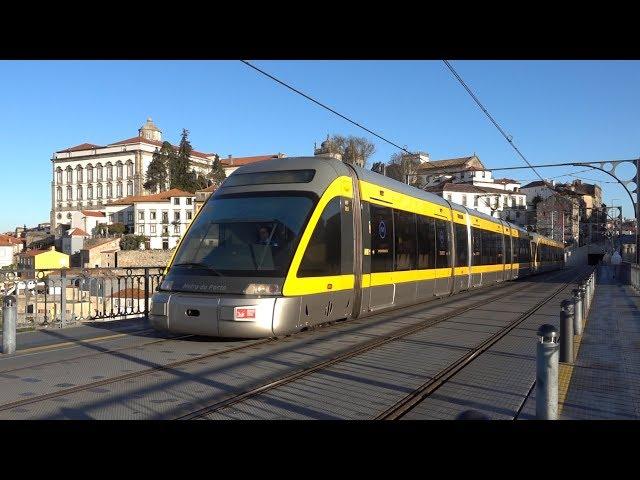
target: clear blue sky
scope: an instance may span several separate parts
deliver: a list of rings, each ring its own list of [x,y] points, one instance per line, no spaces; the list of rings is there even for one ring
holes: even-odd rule
[[[52,152],[85,142],[104,144],[133,136],[150,115],[168,140],[177,142],[182,128],[190,129],[193,147],[201,151],[242,156],[281,152],[291,155],[312,154],[313,142],[321,142],[329,132],[369,136],[378,149],[373,159],[387,161],[395,149],[235,61],[0,61],[0,141],[1,149],[0,232],[49,220]],[[533,164],[632,158],[640,155],[640,61],[455,61],[454,66]],[[425,150],[435,159],[477,154],[488,168],[523,164],[440,61],[258,61],[254,63],[410,150]],[[608,205],[613,198],[622,200],[625,216],[634,216],[626,193],[619,186],[601,182]],[[495,174],[528,181],[536,178],[533,172],[525,170]],[[542,169],[544,177],[553,177],[580,169]],[[603,173],[581,173],[583,180],[610,181]],[[564,182],[574,177],[557,178]]]

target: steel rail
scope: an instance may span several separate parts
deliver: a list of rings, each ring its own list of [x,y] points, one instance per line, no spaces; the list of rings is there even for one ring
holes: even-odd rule
[[[189,420],[201,418],[239,403],[243,401],[286,384],[374,349],[394,341],[429,328],[442,322],[489,303],[505,296],[505,293],[501,287],[501,292],[469,305],[463,306],[452,311],[407,327],[403,327],[373,340],[362,343],[332,358],[315,364],[293,373],[287,374],[282,377],[192,412],[178,416],[174,420]],[[514,284],[514,293],[523,291],[518,284]],[[537,287],[534,283],[524,290]]]
[[[581,273],[559,287],[550,295],[546,297],[493,335],[479,344],[466,354],[442,370],[429,380],[379,415],[374,419],[379,420],[397,420],[401,418],[432,394],[453,377],[508,334],[564,290],[578,278],[582,277]]]

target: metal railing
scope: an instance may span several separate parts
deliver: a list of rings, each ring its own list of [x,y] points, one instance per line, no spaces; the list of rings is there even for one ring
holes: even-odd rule
[[[149,300],[163,279],[164,267],[134,267],[130,268],[102,268],[45,270],[39,269],[28,269],[11,272],[0,272],[0,297],[11,295],[15,296],[17,307],[17,324],[18,328],[31,327],[35,328],[55,326],[61,327],[87,321],[121,319],[147,316],[149,311]]]

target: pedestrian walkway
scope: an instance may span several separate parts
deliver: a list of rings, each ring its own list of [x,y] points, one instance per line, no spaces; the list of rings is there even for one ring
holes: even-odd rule
[[[624,284],[626,278],[620,270],[615,274],[615,266],[602,266],[599,272],[594,300],[582,337],[574,366],[568,368],[568,387],[565,395],[560,398],[560,419],[640,419],[640,296],[630,285]]]

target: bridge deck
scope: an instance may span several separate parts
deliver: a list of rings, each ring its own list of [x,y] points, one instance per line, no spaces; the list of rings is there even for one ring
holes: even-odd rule
[[[560,300],[568,297],[578,270],[567,269],[441,300],[352,321],[343,322],[273,341],[214,339],[185,336],[164,337],[148,330],[143,321],[106,327],[100,330],[82,327],[32,334],[15,356],[0,357],[0,418],[111,419],[177,418],[214,405],[222,405],[198,418],[298,419],[370,419],[384,413],[423,384],[436,380],[443,370],[473,352],[476,347],[519,318],[523,320],[456,373],[402,418],[407,419],[453,419],[463,410],[476,409],[494,419],[528,418],[531,412],[532,389],[535,379],[535,331],[541,323],[558,324]],[[566,397],[564,415],[569,415],[581,401],[600,409],[591,397],[574,396],[570,387]],[[228,405],[224,403],[238,395],[288,377],[292,378]],[[591,332],[598,321],[590,320],[579,355],[587,356]],[[629,357],[628,373],[638,357],[637,324],[634,340],[629,339],[629,348],[636,348]],[[631,300],[637,312],[636,297],[624,297],[626,287],[610,286],[619,289],[619,308]],[[386,340],[402,329],[421,327],[392,341]],[[575,368],[572,382],[580,394],[578,371],[595,369]],[[355,348],[373,342],[381,343],[351,355]],[[58,348],[47,338],[60,336]],[[597,298],[594,312],[603,301]]]

